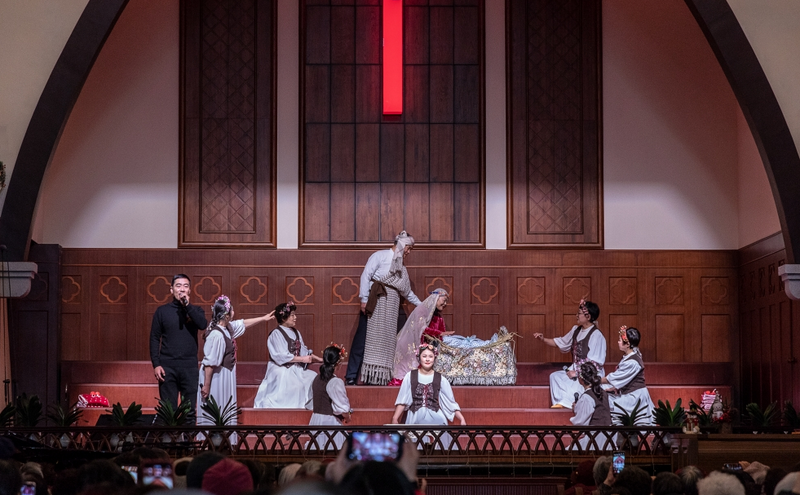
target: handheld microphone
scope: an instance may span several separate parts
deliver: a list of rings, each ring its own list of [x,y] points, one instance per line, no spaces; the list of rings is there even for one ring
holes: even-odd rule
[[[580,396],[578,392],[575,392],[574,395],[575,402],[577,402],[578,401]]]
[[[181,303],[185,306],[188,306],[189,302],[185,295],[180,298]]]

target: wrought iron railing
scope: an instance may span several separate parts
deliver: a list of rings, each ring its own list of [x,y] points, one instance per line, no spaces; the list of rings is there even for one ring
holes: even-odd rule
[[[142,446],[160,447],[175,455],[194,455],[207,450],[221,451],[235,457],[265,458],[283,462],[336,456],[343,446],[347,434],[353,430],[373,432],[406,432],[410,442],[419,448],[426,463],[460,464],[481,463],[570,463],[581,457],[594,457],[617,450],[627,451],[632,462],[670,464],[672,434],[680,432],[675,428],[649,427],[630,428],[610,427],[605,429],[503,426],[438,427],[415,425],[313,428],[309,426],[239,426],[232,427],[140,427],[10,428],[5,431],[24,449],[77,450],[114,454]]]

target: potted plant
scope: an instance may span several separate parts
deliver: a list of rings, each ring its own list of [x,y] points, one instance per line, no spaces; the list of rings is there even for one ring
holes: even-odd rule
[[[201,406],[203,413],[203,417],[211,422],[215,426],[229,426],[241,413],[241,408],[236,405],[233,401],[233,397],[229,397],[224,407],[220,408],[214,397],[210,395],[206,403]],[[210,438],[212,443],[216,448],[221,444],[223,436],[219,433],[211,433]]]
[[[684,422],[686,418],[686,412],[682,405],[682,400],[678,398],[673,408],[668,400],[665,403],[658,399],[658,406],[653,409],[653,417],[656,424],[663,427],[680,427]]]
[[[158,398],[158,403],[155,409],[157,417],[157,424],[164,426],[169,426],[174,427],[186,424],[191,408],[191,402],[186,400],[185,396],[181,396],[179,404],[177,408],[173,407],[171,403]],[[165,443],[169,443],[171,440],[169,433],[164,433],[161,440]]]
[[[35,428],[42,419],[43,411],[43,406],[38,396],[34,395],[28,397],[26,393],[21,394],[23,395],[17,397],[15,407],[15,426],[26,428]]]
[[[783,425],[790,428],[794,430],[800,429],[800,416],[797,412],[793,406],[792,401],[788,400],[784,402],[784,408],[782,416]]]
[[[643,420],[643,415],[646,411],[645,407],[641,405],[641,400],[638,400],[630,412],[620,406],[621,412],[613,414],[619,422],[620,426],[631,427],[635,427],[642,418]],[[625,439],[625,442],[629,442],[632,448],[637,448],[639,443],[639,436],[638,432],[620,432],[621,436]]]
[[[762,411],[758,404],[754,403],[747,404],[745,410],[746,410],[745,415],[750,426],[758,428],[767,428],[775,425],[776,422],[779,418],[780,411],[777,406],[777,402],[773,402]]]
[[[12,425],[15,418],[16,413],[16,409],[14,404],[10,402],[0,411],[0,427],[8,427]]]
[[[111,420],[114,425],[120,427],[129,427],[135,425],[142,415],[142,405],[138,404],[134,400],[124,412],[120,402],[113,404],[111,411],[106,411],[111,413]],[[117,448],[121,439],[120,434],[115,433],[110,436],[109,440],[112,448]],[[133,442],[132,434],[129,433],[126,441]]]
[[[83,411],[77,407],[77,403],[65,409],[62,404],[58,403],[59,404],[51,405],[49,411],[46,416],[55,426],[63,428],[69,428],[78,422],[82,415]],[[70,437],[67,433],[63,433],[60,438],[60,443],[63,448],[67,448],[70,442]]]
[[[692,399],[690,399],[690,411],[696,415],[698,422],[698,426],[703,427],[710,427],[715,425],[711,416],[703,407],[698,404]]]

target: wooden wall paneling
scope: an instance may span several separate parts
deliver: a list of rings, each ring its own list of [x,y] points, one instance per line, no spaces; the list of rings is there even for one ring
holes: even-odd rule
[[[382,105],[381,100],[381,69],[379,65],[356,65],[355,71],[356,75],[356,107],[356,122],[372,122],[376,123],[380,121]],[[377,147],[379,143],[377,140],[372,146]]]
[[[427,65],[429,62],[429,53],[430,49],[429,44],[430,34],[429,27],[430,23],[429,18],[429,9],[427,5],[421,6],[413,6],[407,3],[408,7],[404,8],[403,17],[404,36],[403,43],[403,56],[405,64],[418,65]]]
[[[355,127],[353,124],[335,124],[330,126],[331,138],[331,142],[337,145],[331,147],[331,169],[330,178],[331,182],[342,182],[355,183],[355,167],[356,159],[355,140],[356,142]]]
[[[206,2],[181,2],[181,72],[181,177],[179,195],[179,246],[274,246],[275,77],[274,32],[276,2],[268,0],[253,0],[231,3],[215,0]]]
[[[354,122],[355,112],[355,67],[349,64],[347,65],[334,65],[330,66],[330,122],[339,122],[350,123]]]
[[[430,183],[429,213],[430,217],[430,241],[434,242],[439,241],[446,241],[454,238],[453,210],[454,208],[454,188],[452,183]]]
[[[414,236],[416,242],[427,242],[431,239],[430,232],[430,189],[428,183],[407,183],[404,186],[404,225],[406,230]]]
[[[602,219],[599,94],[601,44],[599,36],[600,2],[553,3],[545,1],[507,0],[507,91],[509,146],[509,170],[508,177],[510,221],[509,247],[579,245],[602,247]]]
[[[380,240],[383,242],[393,242],[397,233],[404,229],[404,212],[401,206],[403,204],[404,192],[404,185],[401,183],[392,183],[384,182],[380,184]],[[412,236],[415,233],[411,232]]]
[[[426,124],[405,124],[405,177],[404,179],[406,183],[428,183],[430,176],[430,126]]]
[[[356,197],[356,220],[355,225],[356,233],[355,237],[357,241],[368,242],[376,242],[380,240],[381,212],[380,206],[381,190],[381,185],[378,183],[356,183],[355,187]]]
[[[331,63],[336,64],[353,64],[355,60],[356,35],[355,26],[355,7],[350,5],[345,5],[339,6],[335,5],[331,7],[331,21],[330,25],[331,29],[331,39],[337,41],[331,44]]]
[[[429,10],[430,22],[430,63],[451,66],[454,60],[454,13],[453,8],[432,6]]]
[[[356,226],[355,183],[352,182],[330,183],[330,224],[330,238],[335,241],[347,241],[355,238],[355,230]]]
[[[452,125],[442,124],[430,124],[430,178],[431,182],[448,183],[453,182],[455,176],[454,169],[454,129]]]

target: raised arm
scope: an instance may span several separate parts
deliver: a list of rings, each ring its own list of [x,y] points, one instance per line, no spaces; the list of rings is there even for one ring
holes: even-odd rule
[[[253,325],[263,322],[267,322],[275,319],[274,314],[275,310],[265,315],[259,317],[246,319],[243,320],[246,329]]]

